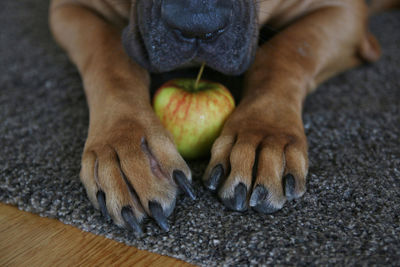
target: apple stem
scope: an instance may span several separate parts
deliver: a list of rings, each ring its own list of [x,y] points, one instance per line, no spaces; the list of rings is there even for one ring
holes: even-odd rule
[[[199,85],[200,80],[204,70],[205,66],[205,62],[203,62],[198,74],[194,87],[194,90],[197,90]]]

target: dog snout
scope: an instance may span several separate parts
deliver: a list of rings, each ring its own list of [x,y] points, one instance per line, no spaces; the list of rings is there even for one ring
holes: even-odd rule
[[[210,68],[229,75],[238,75],[246,71],[253,61],[257,47],[258,34],[257,13],[257,0],[136,0],[132,6],[130,22],[123,34],[123,42],[125,50],[129,56],[142,66],[151,72],[166,72],[195,63],[205,62]]]
[[[233,9],[231,0],[188,0],[184,1],[180,0],[163,0],[161,10],[161,18],[167,27],[171,29],[181,37],[188,39],[213,40],[223,33],[230,24]]]

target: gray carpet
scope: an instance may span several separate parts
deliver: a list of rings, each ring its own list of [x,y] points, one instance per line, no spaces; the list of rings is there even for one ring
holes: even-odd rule
[[[43,216],[56,218],[65,223],[143,249],[175,257],[200,265],[241,265],[258,264],[311,266],[316,265],[400,265],[400,30],[400,12],[392,12],[377,16],[371,22],[372,30],[381,42],[384,50],[382,60],[375,64],[358,68],[332,79],[307,99],[304,117],[309,144],[310,167],[307,193],[302,199],[288,204],[278,214],[262,215],[250,211],[243,213],[229,212],[195,180],[195,185],[199,198],[196,202],[182,196],[170,221],[172,227],[170,233],[161,233],[151,220],[144,224],[145,236],[138,241],[130,232],[107,223],[91,205],[78,178],[81,153],[87,131],[88,113],[79,75],[64,53],[52,40],[47,23],[47,1],[13,0],[1,0],[0,8],[0,201]],[[200,176],[207,162],[190,162],[196,178]]]

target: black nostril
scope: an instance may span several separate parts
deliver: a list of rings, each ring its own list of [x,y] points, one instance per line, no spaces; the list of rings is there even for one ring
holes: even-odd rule
[[[193,39],[197,38],[197,39],[206,41],[210,41],[215,39],[225,31],[225,28],[218,30],[217,31],[204,33],[200,32],[188,31],[184,31],[177,29],[175,29],[176,34],[177,34],[187,39]]]

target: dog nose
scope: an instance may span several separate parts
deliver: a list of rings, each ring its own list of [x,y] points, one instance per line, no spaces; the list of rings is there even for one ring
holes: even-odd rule
[[[195,38],[203,40],[210,40],[214,39],[224,32],[230,22],[233,8],[232,5],[232,0],[184,0],[186,1],[178,0],[163,0],[161,8],[161,18],[168,27],[174,30],[182,36],[186,38],[194,39]]]

